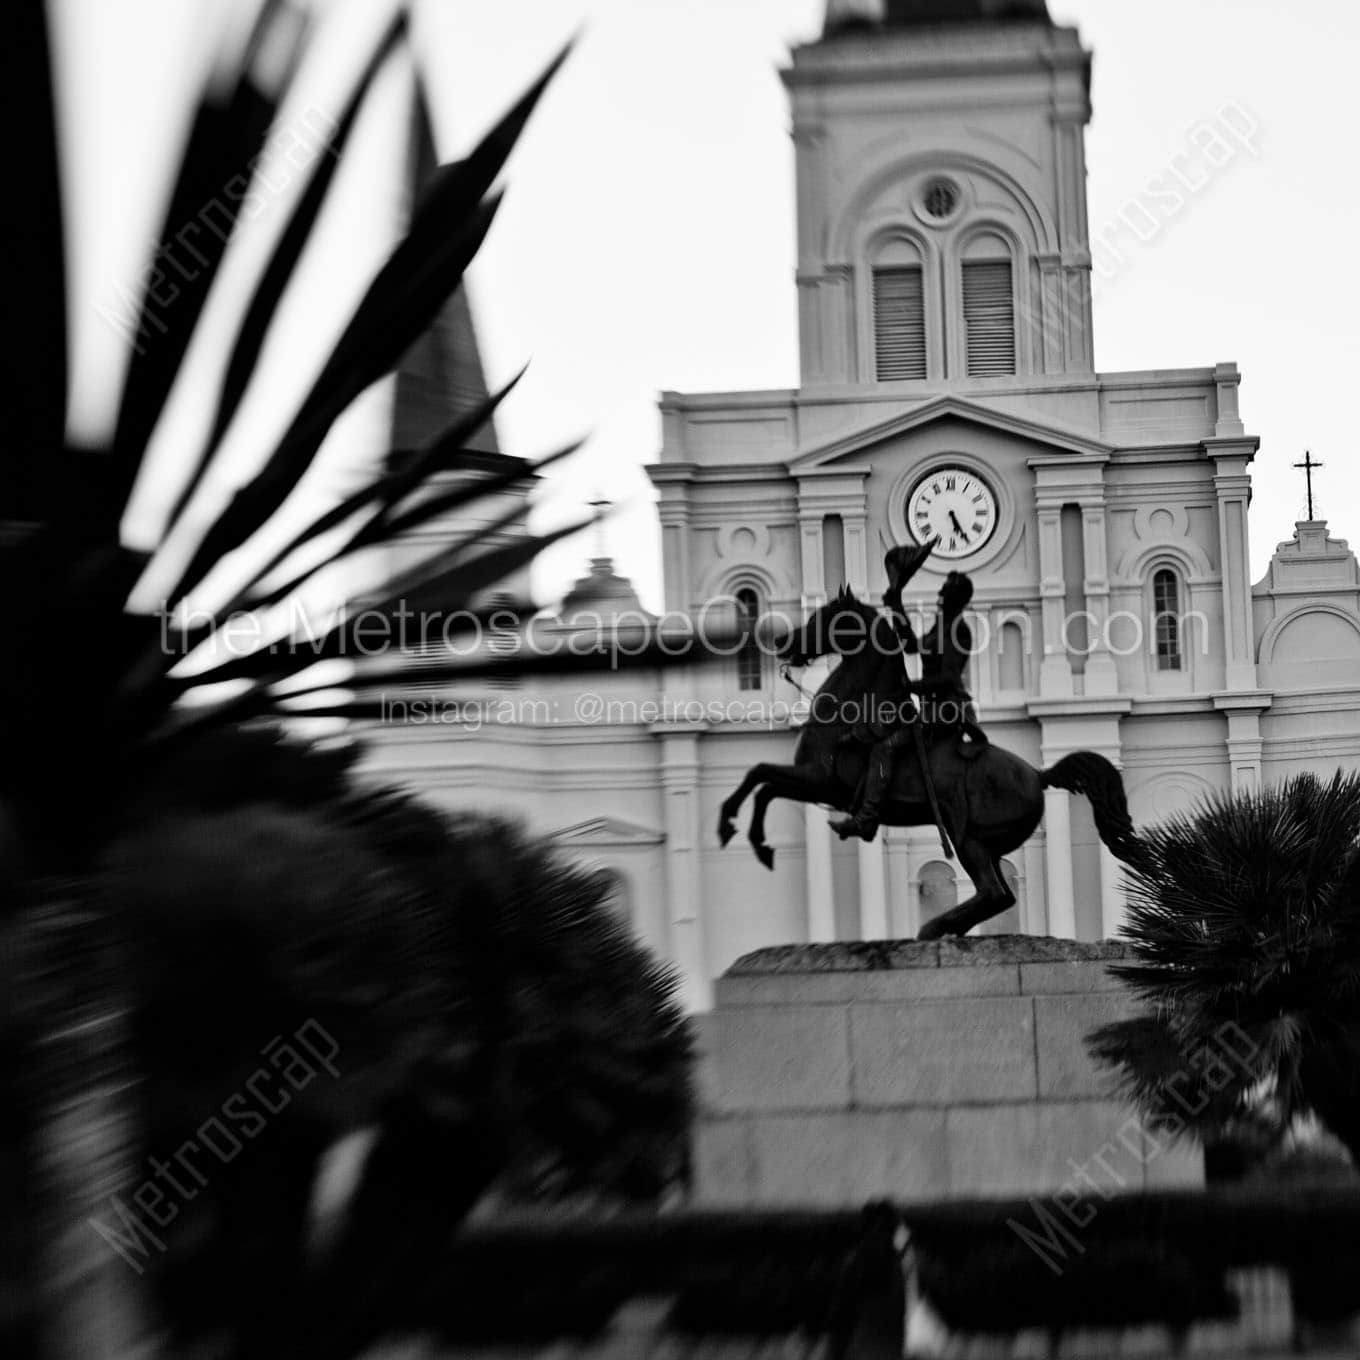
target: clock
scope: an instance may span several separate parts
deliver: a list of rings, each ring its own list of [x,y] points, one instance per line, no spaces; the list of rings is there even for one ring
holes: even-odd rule
[[[960,559],[977,552],[990,540],[998,524],[997,498],[989,485],[973,471],[961,467],[944,465],[931,470],[918,480],[907,498],[906,519],[911,532],[918,542],[925,543],[933,537],[940,539],[933,555],[945,559]]]

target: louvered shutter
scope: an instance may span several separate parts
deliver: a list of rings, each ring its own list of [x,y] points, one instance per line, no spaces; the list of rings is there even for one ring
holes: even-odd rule
[[[873,271],[873,306],[876,376],[879,381],[914,379],[923,379],[927,376],[925,338],[923,277],[921,268],[913,266],[876,267]]]
[[[968,376],[988,376],[1014,374],[1016,370],[1012,269],[1009,260],[964,263],[962,277],[967,369]]]

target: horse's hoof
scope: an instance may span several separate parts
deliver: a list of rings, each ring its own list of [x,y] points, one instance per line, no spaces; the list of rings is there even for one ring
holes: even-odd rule
[[[735,834],[736,830],[735,823],[724,817],[719,823],[717,832],[720,842],[723,847],[727,846]]]
[[[926,923],[920,930],[917,937],[918,941],[928,941],[942,938],[949,932],[937,919]]]
[[[758,845],[753,847],[756,855],[761,864],[769,870],[773,870],[775,862],[775,853],[774,849],[767,845]]]

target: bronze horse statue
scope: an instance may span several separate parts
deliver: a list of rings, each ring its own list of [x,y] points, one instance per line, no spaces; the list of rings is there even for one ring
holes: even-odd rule
[[[856,732],[870,714],[910,701],[899,643],[889,618],[846,590],[816,610],[785,644],[786,659],[795,666],[835,651],[842,658],[812,699],[809,720],[801,733],[792,764],[757,763],[722,805],[717,832],[724,846],[734,837],[736,817],[745,799],[755,790],[755,805],[747,837],[760,861],[772,870],[775,853],[765,840],[764,818],[774,798],[821,804],[840,811],[852,811],[870,752]],[[1001,857],[1019,848],[1036,830],[1044,813],[1044,789],[1057,788],[1089,797],[1100,838],[1119,860],[1136,861],[1140,846],[1130,818],[1119,772],[1106,758],[1087,750],[1069,754],[1047,770],[1038,770],[1019,757],[992,744],[966,758],[955,731],[931,733],[926,751],[942,822],[975,889],[975,895],[925,924],[920,939],[962,934],[1011,907],[1016,902],[1000,870]],[[930,825],[935,821],[918,758],[909,752],[900,759],[881,816],[882,825]]]

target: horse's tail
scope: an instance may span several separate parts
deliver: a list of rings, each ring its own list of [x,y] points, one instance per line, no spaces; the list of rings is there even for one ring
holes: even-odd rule
[[[1090,801],[1096,827],[1102,841],[1119,860],[1136,868],[1146,861],[1147,848],[1134,829],[1120,775],[1112,762],[1092,751],[1078,751],[1065,756],[1050,768],[1041,772],[1042,786],[1084,795]]]

